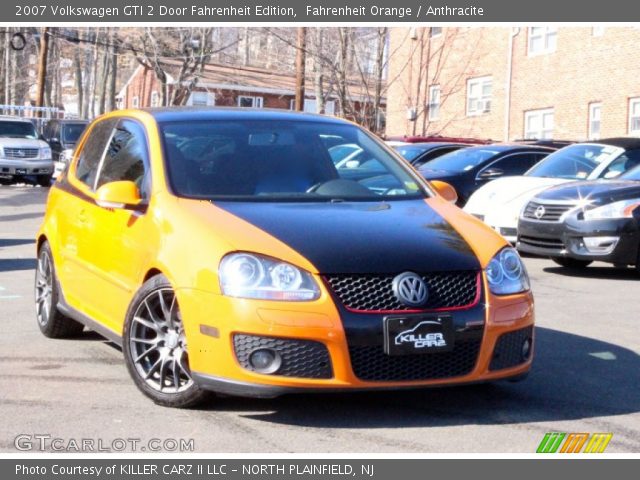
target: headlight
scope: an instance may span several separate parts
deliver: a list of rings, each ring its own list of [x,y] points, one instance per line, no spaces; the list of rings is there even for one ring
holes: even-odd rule
[[[310,301],[319,298],[321,292],[311,274],[288,263],[255,254],[245,253],[233,253],[224,257],[220,263],[219,274],[221,289],[224,295],[233,297],[287,301]]]
[[[515,249],[508,247],[497,253],[489,263],[485,271],[491,292],[497,295],[503,295],[519,293],[530,289],[530,285],[528,275],[519,255]]]
[[[40,149],[40,157],[43,159],[48,159],[52,158],[52,152],[50,147],[45,147]]]
[[[633,211],[640,206],[640,199],[636,198],[612,203],[584,211],[584,220],[591,220],[608,219],[619,218],[629,218],[633,216]]]

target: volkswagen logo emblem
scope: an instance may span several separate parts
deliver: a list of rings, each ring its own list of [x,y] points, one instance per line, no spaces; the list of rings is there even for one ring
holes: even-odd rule
[[[541,205],[537,207],[534,213],[535,218],[540,219],[545,215],[546,211],[544,206]]]
[[[399,301],[403,304],[410,307],[419,307],[424,305],[428,298],[428,291],[427,286],[423,279],[418,275],[412,272],[405,272],[395,277],[392,284],[394,294]]]

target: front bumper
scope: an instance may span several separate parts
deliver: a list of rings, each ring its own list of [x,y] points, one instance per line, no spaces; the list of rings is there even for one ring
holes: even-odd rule
[[[51,175],[54,171],[54,162],[50,159],[41,160],[35,159],[23,160],[5,159],[0,158],[0,176],[34,175]]]
[[[601,220],[586,221],[578,219],[576,215],[572,215],[561,222],[550,222],[529,220],[522,218],[519,222],[517,247],[520,251],[548,257],[565,257],[590,261],[600,261],[617,264],[632,265],[637,263],[640,241],[640,227],[637,220],[633,218]],[[598,243],[598,238],[602,239],[601,248],[594,248]]]
[[[287,393],[349,391],[363,390],[432,387],[465,384],[520,377],[530,371],[532,352],[525,358],[519,356],[522,338],[533,340],[534,311],[531,293],[500,297],[488,296],[471,308],[445,312],[453,317],[455,328],[455,344],[458,351],[392,357],[384,353],[383,314],[348,312],[325,292],[318,301],[298,304],[234,299],[202,291],[190,289],[177,291],[189,347],[189,361],[194,380],[203,388],[226,394],[261,397],[272,397]],[[329,369],[317,369],[318,351],[307,354],[303,347],[289,349],[288,357],[302,366],[281,374],[282,370],[274,374],[259,373],[246,368],[245,358],[238,354],[236,336],[256,338],[265,342],[322,344],[329,362]],[[419,378],[420,372],[427,372],[427,376]]]

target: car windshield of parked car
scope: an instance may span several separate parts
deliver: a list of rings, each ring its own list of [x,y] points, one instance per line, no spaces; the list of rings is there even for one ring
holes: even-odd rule
[[[409,161],[413,160],[421,154],[429,149],[429,147],[423,146],[399,145],[399,146],[392,147],[404,158]]]
[[[336,199],[367,200],[421,198],[428,195],[428,190],[420,180],[368,133],[353,125],[322,122],[279,120],[226,120],[222,121],[189,121],[161,123],[160,127],[164,142],[166,162],[172,188],[177,195],[186,197],[254,201],[272,200],[295,201],[324,201]],[[379,176],[390,178],[386,188],[369,188],[366,181]]]
[[[461,149],[448,153],[426,163],[419,170],[441,170],[451,172],[463,172],[471,170],[499,153],[497,150],[483,147],[470,147]]]
[[[600,165],[611,160],[621,154],[624,150],[614,146],[595,144],[574,144],[557,151],[553,153],[525,173],[525,176],[561,178],[577,180],[586,179]]]
[[[76,143],[86,128],[86,124],[66,124],[63,128],[63,139],[64,143]]]
[[[33,123],[27,122],[0,121],[0,137],[34,139],[39,138]]]

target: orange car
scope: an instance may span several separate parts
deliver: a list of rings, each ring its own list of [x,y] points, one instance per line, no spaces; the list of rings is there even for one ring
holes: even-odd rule
[[[427,183],[381,141],[353,123],[326,117],[263,109],[173,109],[119,111],[98,118],[87,129],[68,168],[50,190],[44,222],[37,235],[38,258],[35,293],[38,326],[45,335],[56,338],[78,335],[85,326],[122,345],[127,368],[139,389],[158,404],[184,408],[203,401],[210,392],[265,397],[295,392],[439,386],[525,377],[532,362],[534,313],[528,277],[517,252],[487,226],[452,205],[457,195],[447,183]],[[366,188],[368,179],[385,176],[384,189]]]

